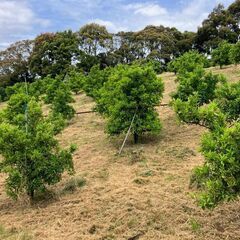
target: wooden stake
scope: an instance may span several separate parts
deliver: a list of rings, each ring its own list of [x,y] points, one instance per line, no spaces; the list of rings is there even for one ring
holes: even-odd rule
[[[133,117],[130,125],[124,140],[122,145],[119,151],[119,155],[120,155],[123,149],[127,139],[130,133],[134,120],[135,120],[136,112],[135,113]]]

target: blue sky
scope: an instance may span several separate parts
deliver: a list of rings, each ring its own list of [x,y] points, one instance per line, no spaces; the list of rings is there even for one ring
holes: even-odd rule
[[[22,39],[32,39],[37,35],[41,33],[59,31],[68,29],[77,30],[83,25],[90,22],[95,22],[106,26],[110,32],[134,30],[138,30],[150,24],[156,25],[173,26],[182,31],[187,30],[196,31],[202,21],[219,2],[227,6],[235,0],[144,0],[87,0],[0,0],[0,49],[6,48],[9,44]]]

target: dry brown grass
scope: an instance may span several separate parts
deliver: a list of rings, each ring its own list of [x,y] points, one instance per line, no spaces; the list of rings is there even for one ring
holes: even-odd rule
[[[86,186],[82,187],[71,193],[63,195],[59,194],[69,180],[70,176],[64,176],[62,182],[52,189],[57,193],[57,198],[30,206],[25,201],[13,202],[3,192],[4,175],[0,179],[0,223],[8,228],[23,229],[31,233],[36,240],[96,240],[125,239],[134,240],[139,239],[144,240],[155,239],[180,240],[205,239],[212,240],[227,239],[236,240],[240,238],[240,202],[238,201],[222,204],[212,211],[204,211],[199,208],[192,197],[189,187],[189,181],[192,169],[196,166],[202,164],[203,159],[198,152],[200,138],[204,130],[196,126],[180,125],[177,121],[174,113],[169,107],[158,107],[158,111],[163,124],[163,131],[158,138],[144,137],[139,145],[135,146],[130,138],[121,157],[116,154],[124,137],[110,138],[104,132],[105,121],[96,114],[86,114],[75,117],[59,138],[64,147],[74,142],[78,145],[78,149],[74,156],[76,175],[86,178]],[[165,84],[164,104],[170,100],[169,95],[176,87],[174,82],[175,76],[169,73],[162,74]],[[78,111],[90,110],[93,105],[91,99],[82,94],[77,96],[75,106]],[[238,79],[239,68],[230,67],[221,70],[212,69],[213,71],[226,73],[229,79],[234,81]]]

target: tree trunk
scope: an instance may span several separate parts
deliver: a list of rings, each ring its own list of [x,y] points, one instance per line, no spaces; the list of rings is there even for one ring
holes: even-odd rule
[[[139,135],[135,132],[134,133],[134,143],[137,144],[139,139]]]
[[[34,190],[33,189],[29,189],[27,192],[28,197],[29,196],[31,204],[32,204],[34,197]]]

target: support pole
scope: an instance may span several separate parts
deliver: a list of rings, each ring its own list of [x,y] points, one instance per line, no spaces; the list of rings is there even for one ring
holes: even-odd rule
[[[136,111],[133,117],[130,125],[124,140],[122,145],[119,151],[119,155],[120,155],[123,149],[127,139],[129,135],[134,121],[136,116]]]

